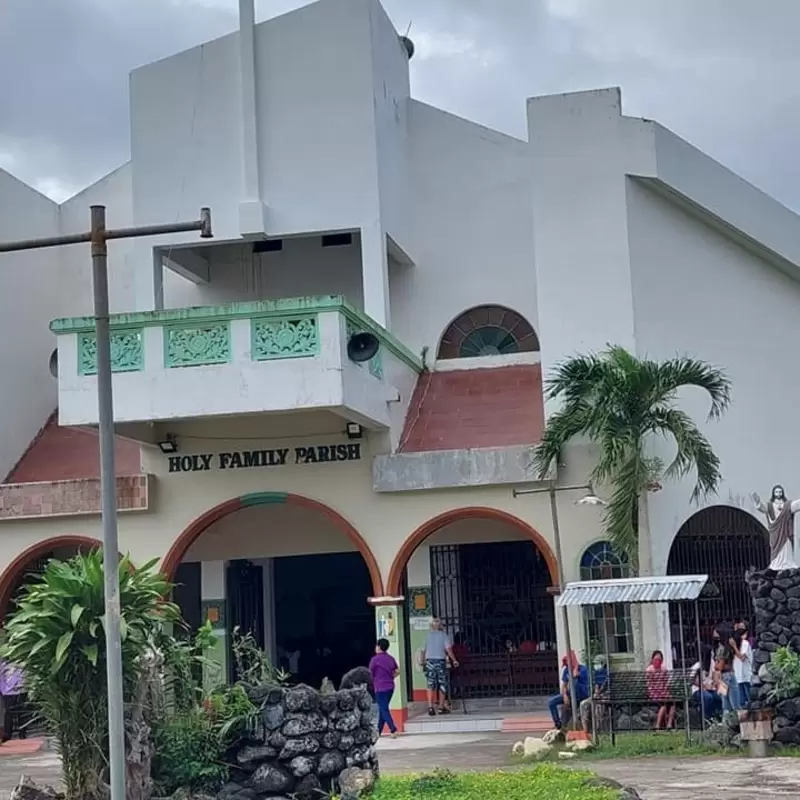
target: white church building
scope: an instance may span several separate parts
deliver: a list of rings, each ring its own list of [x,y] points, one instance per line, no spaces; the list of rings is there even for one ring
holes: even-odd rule
[[[797,384],[791,359],[800,346],[800,217],[656,122],[622,115],[620,91],[615,88],[527,99],[528,138],[516,139],[413,99],[408,79],[414,45],[398,34],[377,0],[323,0],[254,26],[246,7],[239,31],[133,71],[130,82],[131,156],[128,162],[60,206],[0,170],[0,241],[86,231],[90,204],[105,204],[110,228],[196,219],[202,206],[211,207],[215,238],[203,241],[193,234],[109,243],[120,544],[138,564],[159,556],[190,625],[212,619],[223,664],[233,626],[249,628],[277,662],[293,652],[297,680],[318,682],[367,661],[379,628],[403,667],[393,709],[401,723],[426,686],[415,657],[433,615],[440,616],[464,653],[460,686],[471,697],[513,697],[554,692],[565,636],[552,598],[560,580],[548,494],[514,495],[514,488],[536,488],[530,462],[547,417],[541,382],[557,361],[613,343],[658,360],[684,353],[724,368],[733,382],[733,405],[722,420],[703,427],[721,460],[725,481],[703,509],[690,504],[691,477],[649,497],[649,545],[654,574],[708,572],[719,592],[702,605],[704,631],[720,618],[750,614],[743,572],[767,562],[766,534],[748,496],[781,482],[792,499],[800,494],[800,464],[792,436]],[[101,537],[97,445],[96,358],[88,245],[0,256],[0,366],[0,618],[8,612],[22,580],[44,559],[95,545]],[[579,491],[557,496],[565,580],[624,575],[627,567],[603,538],[600,509],[578,504]],[[629,609],[610,605],[571,616],[573,647],[583,653],[605,627],[617,662],[634,658]],[[576,443],[553,476],[560,487],[585,484],[593,449]],[[646,627],[648,647],[669,650],[675,626],[659,606]],[[702,397],[687,393],[680,404],[700,422],[708,411]]]

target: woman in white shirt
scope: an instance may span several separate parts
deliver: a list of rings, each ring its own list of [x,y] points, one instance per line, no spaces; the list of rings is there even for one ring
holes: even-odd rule
[[[734,673],[739,689],[741,706],[746,708],[750,701],[750,693],[753,667],[752,656],[752,648],[749,641],[749,633],[746,626],[744,628],[740,625],[736,632],[736,637],[738,645],[738,651],[734,658]]]

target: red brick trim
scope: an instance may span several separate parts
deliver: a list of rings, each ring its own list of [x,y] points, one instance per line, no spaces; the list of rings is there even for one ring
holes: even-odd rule
[[[99,514],[101,510],[101,488],[99,479],[86,479],[30,483],[0,484],[0,521]],[[147,510],[149,506],[149,475],[119,476],[116,480],[118,512]]]
[[[262,496],[264,504],[277,501],[277,496],[266,494],[262,495],[251,495],[226,501],[207,511],[195,520],[177,537],[162,561],[162,571],[169,580],[173,580],[177,569],[189,548],[200,535],[215,522],[239,509],[260,504],[259,500]],[[352,524],[337,512],[321,502],[299,495],[287,494],[279,499],[283,502],[307,508],[319,512],[331,520],[338,529],[344,533],[362,555],[369,571],[375,596],[380,597],[384,595],[382,578],[377,561],[368,545]]]
[[[102,543],[96,539],[81,535],[62,535],[41,541],[29,547],[21,553],[5,568],[0,576],[0,625],[5,618],[8,604],[19,577],[29,564],[46,553],[58,548],[67,547],[84,548],[89,550],[102,547]]]
[[[489,507],[467,507],[447,511],[422,524],[407,538],[394,560],[389,575],[387,590],[388,595],[398,595],[402,593],[403,574],[409,560],[417,547],[431,535],[447,525],[465,519],[486,519],[505,523],[513,526],[526,534],[542,554],[547,564],[553,583],[558,583],[557,561],[550,546],[544,537],[529,524],[510,513]]]

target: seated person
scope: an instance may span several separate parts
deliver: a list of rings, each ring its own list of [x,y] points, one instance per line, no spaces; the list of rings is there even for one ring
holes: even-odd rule
[[[577,704],[589,697],[589,684],[588,671],[585,665],[580,664],[575,652],[571,651],[569,655],[562,658],[562,664],[560,685],[561,693],[550,698],[548,705],[555,728],[561,729],[563,724],[561,710],[562,706],[568,708],[573,715],[579,710],[572,708],[569,681],[571,672],[575,687],[576,699]]]
[[[692,701],[702,705],[703,716],[706,721],[713,719],[721,707],[721,701],[713,686],[715,686],[712,674],[712,649],[704,645],[700,660],[692,666]]]
[[[584,699],[580,703],[580,716],[583,730],[586,734],[590,734],[590,725],[593,715],[596,723],[600,714],[595,714],[595,710],[594,701],[602,699],[607,694],[608,672],[604,656],[597,656],[594,661],[593,668],[593,674],[594,686],[593,697]]]
[[[675,729],[676,707],[675,702],[671,702],[671,697],[669,691],[669,673],[664,666],[663,654],[659,649],[652,653],[650,664],[646,670],[648,699],[659,706],[656,724],[656,730]]]

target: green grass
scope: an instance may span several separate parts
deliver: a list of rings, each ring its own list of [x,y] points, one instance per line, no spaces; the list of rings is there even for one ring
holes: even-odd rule
[[[542,764],[533,769],[510,772],[499,771],[485,774],[437,772],[430,775],[405,777],[383,777],[379,782],[371,800],[618,800],[618,791],[593,784],[591,773],[569,770],[550,764]]]
[[[717,746],[699,741],[699,732],[693,732],[691,743],[687,743],[685,732],[635,732],[619,734],[616,738],[616,742],[613,746],[609,735],[602,736],[597,747],[593,750],[582,752],[578,756],[581,760],[592,759],[625,759],[649,757],[699,757],[713,755],[719,756],[724,753],[739,754],[738,750],[723,751]]]

